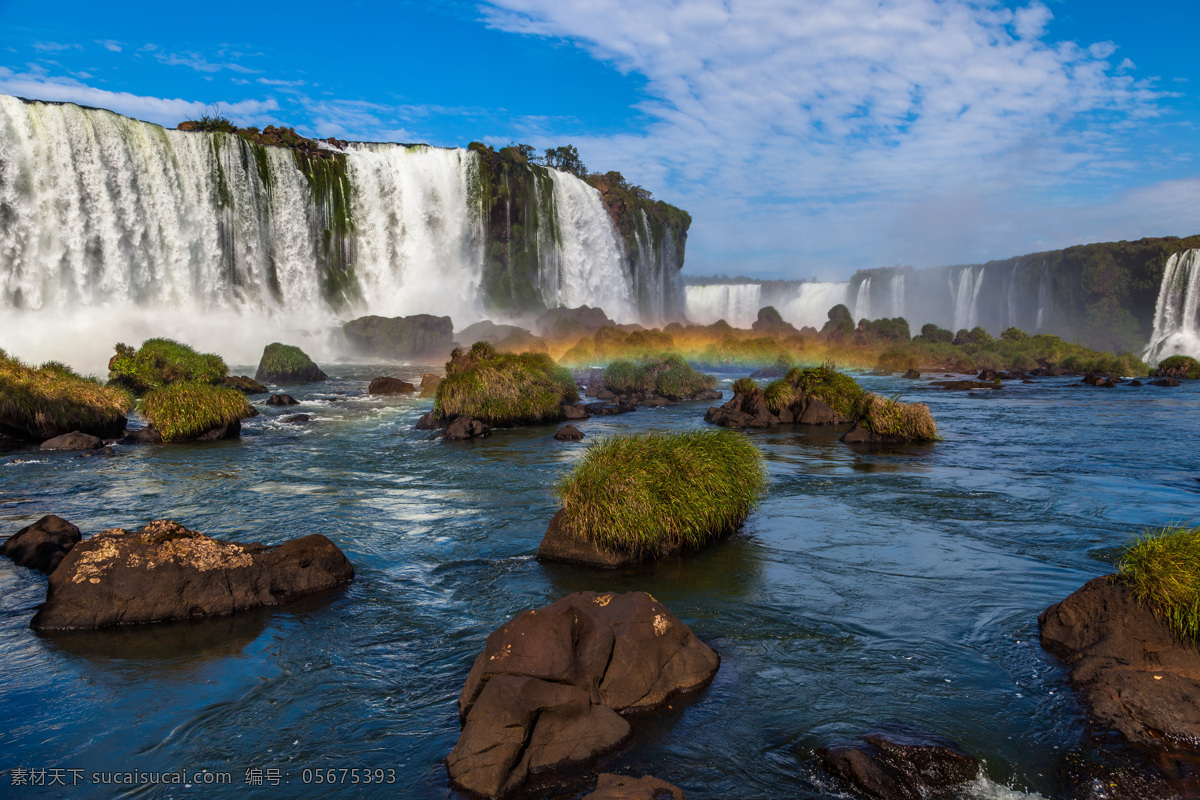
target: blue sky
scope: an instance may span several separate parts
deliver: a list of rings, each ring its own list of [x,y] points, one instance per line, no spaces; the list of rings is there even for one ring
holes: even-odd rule
[[[592,169],[615,169],[693,214],[687,272],[837,278],[863,267],[974,262],[1090,241],[1200,233],[1200,67],[1183,34],[1200,23],[1200,5],[1188,2],[1085,0],[1003,3],[986,0],[675,0],[496,0],[484,3],[249,3],[227,10],[190,4],[0,3],[0,92],[101,106],[168,125],[216,107],[240,124],[286,123],[309,135],[439,144],[528,142],[540,148],[572,142]]]

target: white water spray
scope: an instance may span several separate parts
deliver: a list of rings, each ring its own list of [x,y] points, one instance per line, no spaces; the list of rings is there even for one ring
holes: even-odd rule
[[[761,306],[761,285],[752,283],[723,284],[696,286],[686,286],[685,315],[692,323],[708,325],[723,319],[733,327],[748,328],[757,320],[757,313]]]
[[[1150,342],[1142,357],[1149,363],[1154,364],[1171,355],[1182,354],[1200,358],[1200,248],[1171,255],[1166,264],[1156,306],[1153,333]]]

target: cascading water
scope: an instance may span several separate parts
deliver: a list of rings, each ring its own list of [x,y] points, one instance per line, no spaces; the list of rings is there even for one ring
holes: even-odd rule
[[[1170,256],[1166,264],[1156,305],[1153,332],[1150,343],[1142,357],[1149,363],[1154,364],[1171,355],[1182,354],[1200,358],[1200,250],[1193,249]]]
[[[906,305],[905,300],[905,275],[901,273],[892,276],[890,284],[891,294],[891,317],[904,317]]]
[[[848,304],[849,282],[806,282],[800,284],[797,297],[780,310],[785,320],[798,327],[812,327],[820,330],[828,320],[828,311],[838,304]]]
[[[978,324],[978,297],[984,282],[985,266],[964,267],[951,275],[951,294],[954,301],[953,330],[972,329]]]
[[[685,304],[685,315],[691,322],[699,324],[712,324],[722,319],[734,327],[748,328],[756,321],[762,298],[761,285],[754,283],[695,285],[686,287]]]
[[[859,284],[852,313],[855,321],[866,319],[874,319],[872,313],[871,294],[870,296],[872,277],[868,275]]]
[[[254,363],[264,343],[283,337],[327,358],[337,355],[337,338],[330,333],[341,320],[361,314],[404,315],[419,313],[449,314],[459,327],[483,318],[488,303],[483,284],[490,236],[479,199],[480,155],[472,150],[378,144],[304,151],[262,145],[237,135],[170,130],[106,111],[0,96],[0,304],[0,346],[29,359],[56,358],[95,372],[104,365],[116,340],[135,344],[150,336],[171,336],[222,354],[233,363]],[[597,305],[621,323],[639,320],[639,299],[645,299],[656,323],[678,311],[680,248],[669,233],[652,234],[648,220],[632,243],[622,241],[598,191],[572,175],[538,167],[534,183],[542,224],[531,227],[534,289],[546,305]]]
[[[1036,321],[1036,330],[1040,332],[1048,327],[1050,320],[1051,296],[1050,273],[1049,266],[1043,262],[1038,291],[1038,307]]]

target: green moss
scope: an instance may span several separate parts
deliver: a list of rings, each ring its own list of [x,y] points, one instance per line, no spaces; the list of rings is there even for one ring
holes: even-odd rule
[[[1134,600],[1147,606],[1167,625],[1178,640],[1194,647],[1200,637],[1200,528],[1166,527],[1158,530],[1146,530],[1125,552],[1119,564],[1116,579],[1129,586]]]
[[[1200,379],[1200,361],[1189,356],[1183,355],[1174,355],[1160,361],[1157,366],[1157,370],[1164,371],[1177,371],[1182,372],[1185,377],[1193,379]]]
[[[650,557],[684,548],[696,548],[738,528],[761,498],[767,482],[763,456],[746,436],[730,430],[699,430],[680,433],[647,433],[593,440],[576,468],[555,487],[563,506],[565,527],[573,534],[604,549]]]
[[[217,383],[229,373],[224,361],[216,354],[203,354],[184,344],[164,337],[145,340],[137,350],[124,344],[116,344],[116,354],[110,363],[109,382],[140,395],[152,389],[183,381]]]
[[[95,435],[118,435],[124,426],[126,413],[132,408],[132,398],[126,390],[113,386],[104,386],[94,379],[81,377],[64,365],[52,361],[34,369],[0,349],[0,431],[22,438],[44,439],[77,430]]]
[[[832,363],[811,368],[796,368],[790,371],[785,378],[788,382],[812,396],[818,397],[843,416],[858,419],[864,393],[862,389],[853,378],[836,370]]]
[[[203,383],[188,382],[172,384],[152,390],[140,402],[139,411],[159,432],[165,442],[178,442],[193,439],[207,431],[253,415],[254,411],[241,393],[235,390]]]
[[[324,374],[306,353],[298,347],[275,342],[265,347],[256,375],[256,380],[280,380],[284,381],[297,380],[324,380]]]
[[[496,353],[492,347],[482,342],[476,344],[468,357],[460,351],[448,366],[447,376],[438,386],[434,409],[437,416],[447,419],[463,416],[479,420],[493,426],[510,426],[562,420],[561,405],[578,401],[578,388],[569,371],[557,365],[546,353]]]

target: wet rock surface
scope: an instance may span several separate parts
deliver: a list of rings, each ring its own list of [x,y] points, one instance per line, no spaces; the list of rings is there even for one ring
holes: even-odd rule
[[[975,778],[980,770],[979,762],[946,737],[906,725],[885,725],[867,733],[856,740],[823,748],[817,754],[824,768],[868,797],[878,800],[951,800],[957,796],[957,788]]]
[[[242,544],[214,539],[169,520],[154,520],[139,531],[110,529],[73,546],[49,578],[46,600],[30,624],[39,631],[95,628],[117,625],[224,615],[261,606],[276,605],[348,582],[354,577],[354,569],[338,547],[318,533],[271,547],[256,543]]]
[[[77,431],[73,431],[47,440],[40,445],[39,449],[43,451],[60,451],[93,450],[103,447],[103,441],[98,437]]]
[[[221,382],[224,386],[238,390],[248,395],[267,393],[268,389],[262,384],[252,378],[245,376],[226,376]]]
[[[584,434],[579,429],[572,425],[566,425],[559,429],[554,435],[555,439],[561,441],[577,441],[584,439]]]
[[[464,440],[487,437],[491,434],[492,428],[483,422],[465,417],[458,417],[446,427],[443,437],[448,440]]]
[[[12,559],[16,565],[35,569],[48,574],[53,572],[67,554],[82,538],[79,528],[56,515],[46,515],[31,525],[23,528],[0,545],[0,554]]]
[[[463,730],[445,765],[453,787],[487,799],[507,796],[522,786],[574,766],[583,765],[625,743],[632,731],[622,714],[655,709],[679,694],[701,690],[710,682],[719,665],[719,657],[661,604],[643,592],[624,594],[583,592],[569,595],[544,608],[524,612],[488,636],[486,649],[477,657],[457,703]]]
[[[381,376],[372,380],[368,388],[368,393],[372,395],[378,395],[387,396],[416,393],[418,390],[414,384],[393,377]]]
[[[268,406],[291,406],[300,404],[292,396],[285,394],[273,394],[265,401]]]
[[[537,557],[541,560],[555,561],[609,569],[633,565],[640,562],[640,558],[630,553],[602,549],[593,542],[576,537],[564,526],[565,514],[564,510],[559,510],[552,518],[547,530],[539,546]]]
[[[649,775],[638,778],[607,773],[598,775],[596,786],[593,791],[585,796],[582,800],[684,800],[684,793],[678,787]]]

